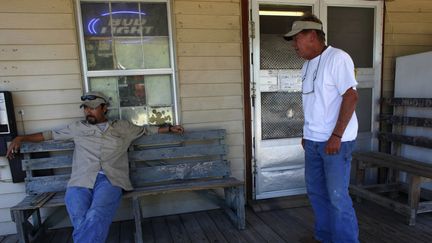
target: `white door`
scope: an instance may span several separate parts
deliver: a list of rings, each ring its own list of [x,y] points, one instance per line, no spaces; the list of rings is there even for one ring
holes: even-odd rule
[[[304,174],[304,152],[300,144],[302,135],[303,117],[301,98],[301,78],[300,69],[304,61],[297,56],[291,44],[283,39],[283,35],[289,31],[293,22],[298,19],[306,12],[311,12],[318,16],[323,22],[328,44],[345,50],[352,56],[356,67],[356,72],[359,83],[358,89],[361,100],[357,110],[360,124],[357,148],[361,150],[373,150],[378,144],[371,134],[379,127],[373,121],[374,114],[378,114],[378,107],[375,102],[380,95],[381,39],[381,29],[382,3],[366,1],[336,1],[310,0],[308,1],[253,1],[251,5],[251,47],[252,97],[254,150],[253,157],[254,199],[260,199],[301,194],[305,193]],[[355,30],[351,29],[352,25],[357,26]]]

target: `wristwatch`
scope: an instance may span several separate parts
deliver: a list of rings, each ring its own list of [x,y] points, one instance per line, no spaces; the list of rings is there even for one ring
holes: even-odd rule
[[[171,132],[171,128],[174,126],[169,123],[165,123],[161,126],[163,127],[167,127],[168,128],[168,132]]]

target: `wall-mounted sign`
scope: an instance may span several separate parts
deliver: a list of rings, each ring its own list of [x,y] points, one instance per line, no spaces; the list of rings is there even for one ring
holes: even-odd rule
[[[128,3],[83,3],[81,6],[84,33],[87,38],[92,36],[99,37],[122,36],[167,36],[168,34],[167,24],[166,5],[162,4]]]
[[[293,69],[282,69],[278,70],[260,70],[260,92],[274,92],[278,91],[291,92],[301,92],[302,89],[301,70]]]

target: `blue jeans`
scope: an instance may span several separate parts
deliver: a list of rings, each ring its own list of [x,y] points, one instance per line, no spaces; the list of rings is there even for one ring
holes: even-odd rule
[[[93,189],[82,187],[67,187],[65,198],[66,207],[74,228],[73,233],[73,239],[75,243],[103,243],[106,239],[112,219],[119,205],[121,199],[122,191],[121,187],[113,186],[104,174],[98,174],[95,184]]]
[[[358,243],[358,228],[357,219],[352,205],[352,201],[349,195],[348,189],[350,178],[351,156],[356,141],[342,142],[341,147],[338,153],[334,155],[329,155],[325,153],[326,142],[316,142],[308,140],[304,140],[305,158],[305,176],[308,196],[314,212],[315,218],[315,236],[317,240],[327,243],[340,243],[351,242]]]

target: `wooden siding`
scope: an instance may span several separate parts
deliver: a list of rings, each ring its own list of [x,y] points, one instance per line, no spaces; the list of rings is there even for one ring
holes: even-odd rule
[[[230,109],[237,108],[241,109],[241,102],[242,97],[240,96],[225,96],[219,97],[215,96],[217,97],[196,97],[184,98],[182,101],[182,107],[184,111],[191,110],[203,110],[224,109]]]
[[[219,83],[217,84],[224,83],[235,83],[239,84],[239,80],[242,78],[241,74],[241,70],[183,70],[185,71],[179,70],[179,77],[182,84],[196,84],[201,83],[206,84]]]
[[[19,134],[32,133],[64,125],[83,116],[78,106],[77,98],[82,92],[82,83],[81,79],[79,57],[73,6],[73,0],[42,0],[38,1],[26,0],[18,1],[2,1],[0,11],[0,71],[0,90],[7,90],[12,91],[18,130]],[[15,226],[10,217],[9,208],[19,202],[24,197],[24,188],[22,183],[11,183],[11,175],[7,160],[3,156],[0,167],[0,234],[15,232]],[[18,114],[19,110],[23,112],[22,116]]]
[[[212,1],[190,0],[179,0],[173,2],[173,8],[177,51],[178,71],[179,69],[181,119],[186,129],[199,129],[222,128],[226,129],[228,134],[229,153],[228,157],[231,161],[231,167],[233,175],[244,180],[244,116],[243,103],[241,31],[241,6],[239,0],[216,0]]]
[[[383,97],[393,97],[395,78],[395,63],[396,57],[424,52],[432,50],[432,5],[430,0],[398,0],[385,2],[386,9],[385,14],[384,52],[383,55],[384,60],[383,69]]]
[[[73,2],[70,0],[38,0],[36,5],[33,0],[20,0],[18,1],[2,1],[2,5],[1,12],[4,13],[39,13],[50,14],[67,13],[71,14],[73,7]]]
[[[73,29],[74,27],[73,17],[72,13],[62,14],[53,13],[49,14],[41,13],[3,13],[0,17],[0,28],[19,29],[31,29],[35,28],[42,29],[66,29],[64,28]]]

